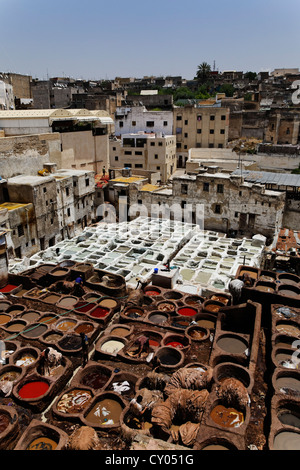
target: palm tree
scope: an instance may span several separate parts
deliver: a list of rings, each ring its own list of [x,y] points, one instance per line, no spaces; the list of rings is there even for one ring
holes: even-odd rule
[[[201,84],[205,83],[208,79],[210,75],[211,70],[211,66],[208,63],[204,62],[198,66],[198,68],[196,76],[199,81]]]

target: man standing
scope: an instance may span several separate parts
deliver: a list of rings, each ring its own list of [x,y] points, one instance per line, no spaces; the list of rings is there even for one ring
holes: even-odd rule
[[[81,332],[80,335],[81,339],[82,351],[82,367],[83,367],[87,364],[88,360],[88,354],[89,344],[87,335],[83,332]]]

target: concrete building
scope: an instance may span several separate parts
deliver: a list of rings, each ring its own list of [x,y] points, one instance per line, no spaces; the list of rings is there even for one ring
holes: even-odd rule
[[[171,110],[157,111],[148,111],[145,106],[139,106],[129,107],[124,106],[116,108],[115,119],[115,134],[119,136],[130,133],[145,132],[160,132],[169,135],[173,135],[173,114]],[[147,98],[146,97],[141,97],[141,99]],[[151,94],[150,97],[154,98]]]
[[[13,89],[12,85],[9,84],[1,80],[0,81],[0,110],[7,110],[11,109],[11,110],[15,108],[14,98]]]
[[[267,237],[272,238],[282,225],[283,216],[285,205],[285,194],[279,191],[266,189],[265,185],[249,183],[239,176],[220,172],[218,168],[214,167],[195,175],[185,175],[172,178],[172,186],[148,188],[140,188],[132,183],[130,194],[129,205],[140,205],[142,211],[147,211],[149,216],[157,205],[157,216],[163,217],[164,212],[168,217],[171,207],[171,218],[174,208],[179,211],[179,215],[183,214],[193,223],[198,223],[199,220],[203,221],[203,229],[249,236],[259,233]]]
[[[176,169],[176,140],[174,135],[165,135],[158,133],[148,133],[140,132],[136,133],[123,134],[120,139],[115,138],[110,140],[110,168],[127,168],[149,170],[149,171],[160,172],[162,182],[166,182],[173,174]]]
[[[106,111],[90,111],[83,109],[44,109],[41,110],[0,111],[0,128],[6,137],[27,136],[58,133],[54,136],[40,138],[36,138],[37,142],[40,140],[39,145],[45,140],[50,141],[57,140],[55,145],[56,149],[50,156],[50,161],[55,162],[59,168],[63,168],[84,169],[98,173],[102,170],[103,165],[108,166],[109,156],[108,138],[115,124]],[[8,146],[17,146],[16,141],[14,139]],[[5,148],[7,141],[1,141],[2,146]],[[33,150],[31,153],[37,156],[40,153]],[[58,139],[59,141],[60,150],[58,151],[57,147]]]
[[[226,148],[228,141],[229,117],[229,109],[216,104],[209,103],[206,105],[188,105],[180,107],[174,107],[173,114],[174,112],[173,132],[176,136],[177,148],[177,167],[184,167],[188,156],[188,150],[191,148]]]

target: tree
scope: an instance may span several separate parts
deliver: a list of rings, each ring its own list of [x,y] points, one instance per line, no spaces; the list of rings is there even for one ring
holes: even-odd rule
[[[198,68],[196,76],[199,82],[199,83],[203,84],[207,82],[210,77],[211,69],[210,65],[208,63],[204,62],[198,66]]]
[[[222,93],[226,93],[224,94],[228,97],[232,97],[234,93],[234,89],[233,85],[228,83],[225,83],[220,87],[219,92]]]
[[[244,76],[245,78],[250,80],[251,81],[256,79],[257,78],[257,74],[254,72],[253,72],[250,71],[246,72]]]

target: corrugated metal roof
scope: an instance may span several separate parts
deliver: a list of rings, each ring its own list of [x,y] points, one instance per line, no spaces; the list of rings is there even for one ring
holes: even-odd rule
[[[300,187],[300,175],[284,173],[264,172],[245,170],[243,170],[242,175],[245,181],[254,183],[265,184],[272,184],[282,186]],[[240,176],[242,170],[238,169],[231,174]]]

